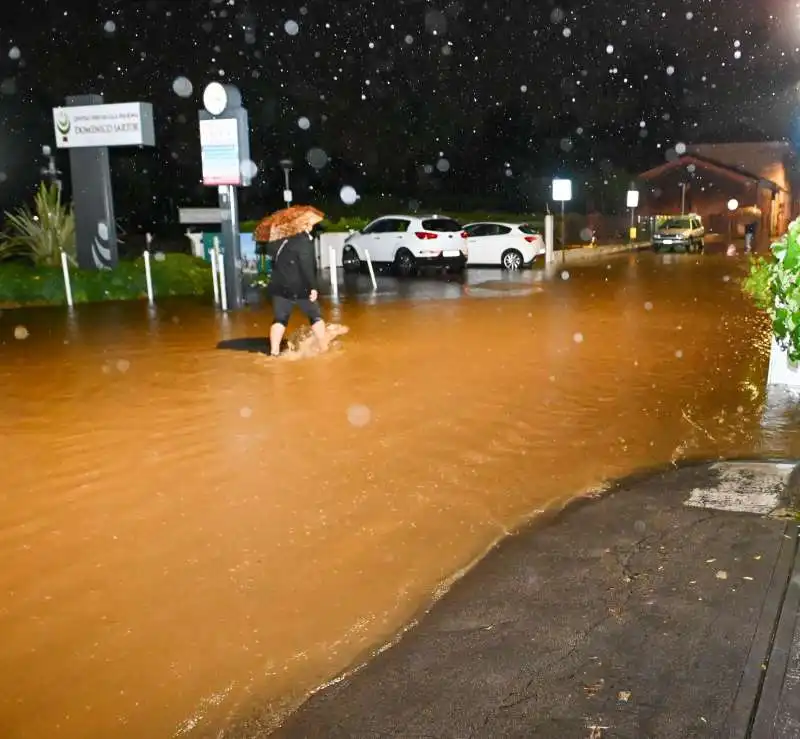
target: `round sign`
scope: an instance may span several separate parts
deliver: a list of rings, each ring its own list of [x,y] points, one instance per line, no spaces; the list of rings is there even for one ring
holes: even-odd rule
[[[729,211],[734,211],[738,209],[739,205],[739,204],[738,200],[734,199],[730,199],[727,204]]]
[[[218,82],[211,82],[205,89],[203,95],[203,105],[208,112],[213,115],[219,115],[225,110],[228,104],[228,95],[224,85]]]

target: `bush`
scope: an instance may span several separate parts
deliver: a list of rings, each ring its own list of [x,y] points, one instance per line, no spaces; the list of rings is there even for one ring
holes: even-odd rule
[[[132,300],[146,298],[146,289],[144,261],[140,258],[133,261],[123,261],[113,270],[87,270],[73,269],[70,274],[74,303],[114,300]],[[62,304],[66,302],[66,297],[61,268],[50,266],[32,266],[15,263],[0,264],[0,304],[15,305],[35,305]],[[210,294],[213,289],[210,265],[203,260],[192,256],[173,254],[164,256],[163,260],[155,259],[151,260],[153,287],[156,298],[170,296],[202,296]]]
[[[75,258],[75,219],[72,207],[61,202],[61,192],[56,184],[41,183],[34,200],[34,211],[25,205],[13,213],[6,213],[8,231],[0,236],[0,261],[22,258],[40,266],[58,266],[61,261],[61,251],[65,252],[74,264]]]
[[[766,311],[772,320],[773,334],[778,344],[787,352],[789,360],[793,362],[800,362],[800,218],[791,223],[787,232],[780,240],[772,244],[770,248],[772,259],[757,258],[752,260],[750,272],[743,282],[742,287],[758,307]]]

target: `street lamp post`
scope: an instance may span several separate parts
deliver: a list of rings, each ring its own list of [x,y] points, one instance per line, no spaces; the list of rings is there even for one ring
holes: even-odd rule
[[[685,209],[686,193],[687,183],[680,183],[681,193],[681,215],[685,215]]]
[[[729,210],[728,229],[728,237],[729,245],[733,243],[733,215],[735,211],[739,208],[739,204],[738,200],[734,199],[730,199],[727,204],[728,212]]]
[[[635,211],[639,204],[639,192],[632,185],[627,193],[627,199],[626,203],[631,212],[631,217],[629,235],[629,240],[634,241],[636,237],[635,216]]]
[[[568,179],[553,179],[552,184],[552,200],[561,202],[561,229],[562,251],[562,261],[565,261],[566,246],[566,233],[565,204],[572,199],[572,182]]]
[[[280,165],[284,173],[284,191],[283,196],[287,207],[291,205],[292,199],[292,193],[290,185],[290,175],[293,165],[292,160],[287,158],[280,161]]]
[[[50,184],[56,184],[60,198],[62,190],[62,182],[60,178],[61,172],[57,169],[55,157],[50,146],[48,145],[42,145],[42,154],[48,161],[47,167],[43,167],[40,171],[43,176],[46,177]]]

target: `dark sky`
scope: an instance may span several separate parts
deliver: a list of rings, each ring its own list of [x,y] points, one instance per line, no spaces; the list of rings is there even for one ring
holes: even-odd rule
[[[348,183],[361,192],[388,192],[410,196],[430,188],[440,193],[493,193],[501,197],[521,197],[532,178],[558,172],[633,172],[662,160],[677,142],[705,139],[749,139],[789,135],[800,94],[800,14],[791,0],[654,0],[639,2],[554,2],[526,0],[464,0],[460,2],[321,0],[280,4],[258,0],[108,1],[86,6],[63,0],[31,0],[4,8],[0,24],[0,200],[5,208],[36,180],[41,144],[53,142],[49,109],[69,94],[98,91],[110,102],[146,99],[156,106],[158,150],[114,153],[118,197],[135,197],[141,202],[196,202],[200,197],[197,115],[202,87],[213,79],[238,84],[251,115],[253,158],[260,171],[260,187],[277,189],[277,160],[288,154],[301,163],[314,146],[326,151],[330,162],[318,172],[305,163],[296,174],[300,182],[328,193]]]

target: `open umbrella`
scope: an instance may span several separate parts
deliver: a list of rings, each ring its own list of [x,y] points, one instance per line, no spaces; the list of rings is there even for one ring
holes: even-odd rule
[[[261,220],[254,231],[254,238],[256,242],[261,243],[276,241],[289,238],[297,234],[309,231],[326,217],[321,211],[309,205],[295,205],[277,211]]]

